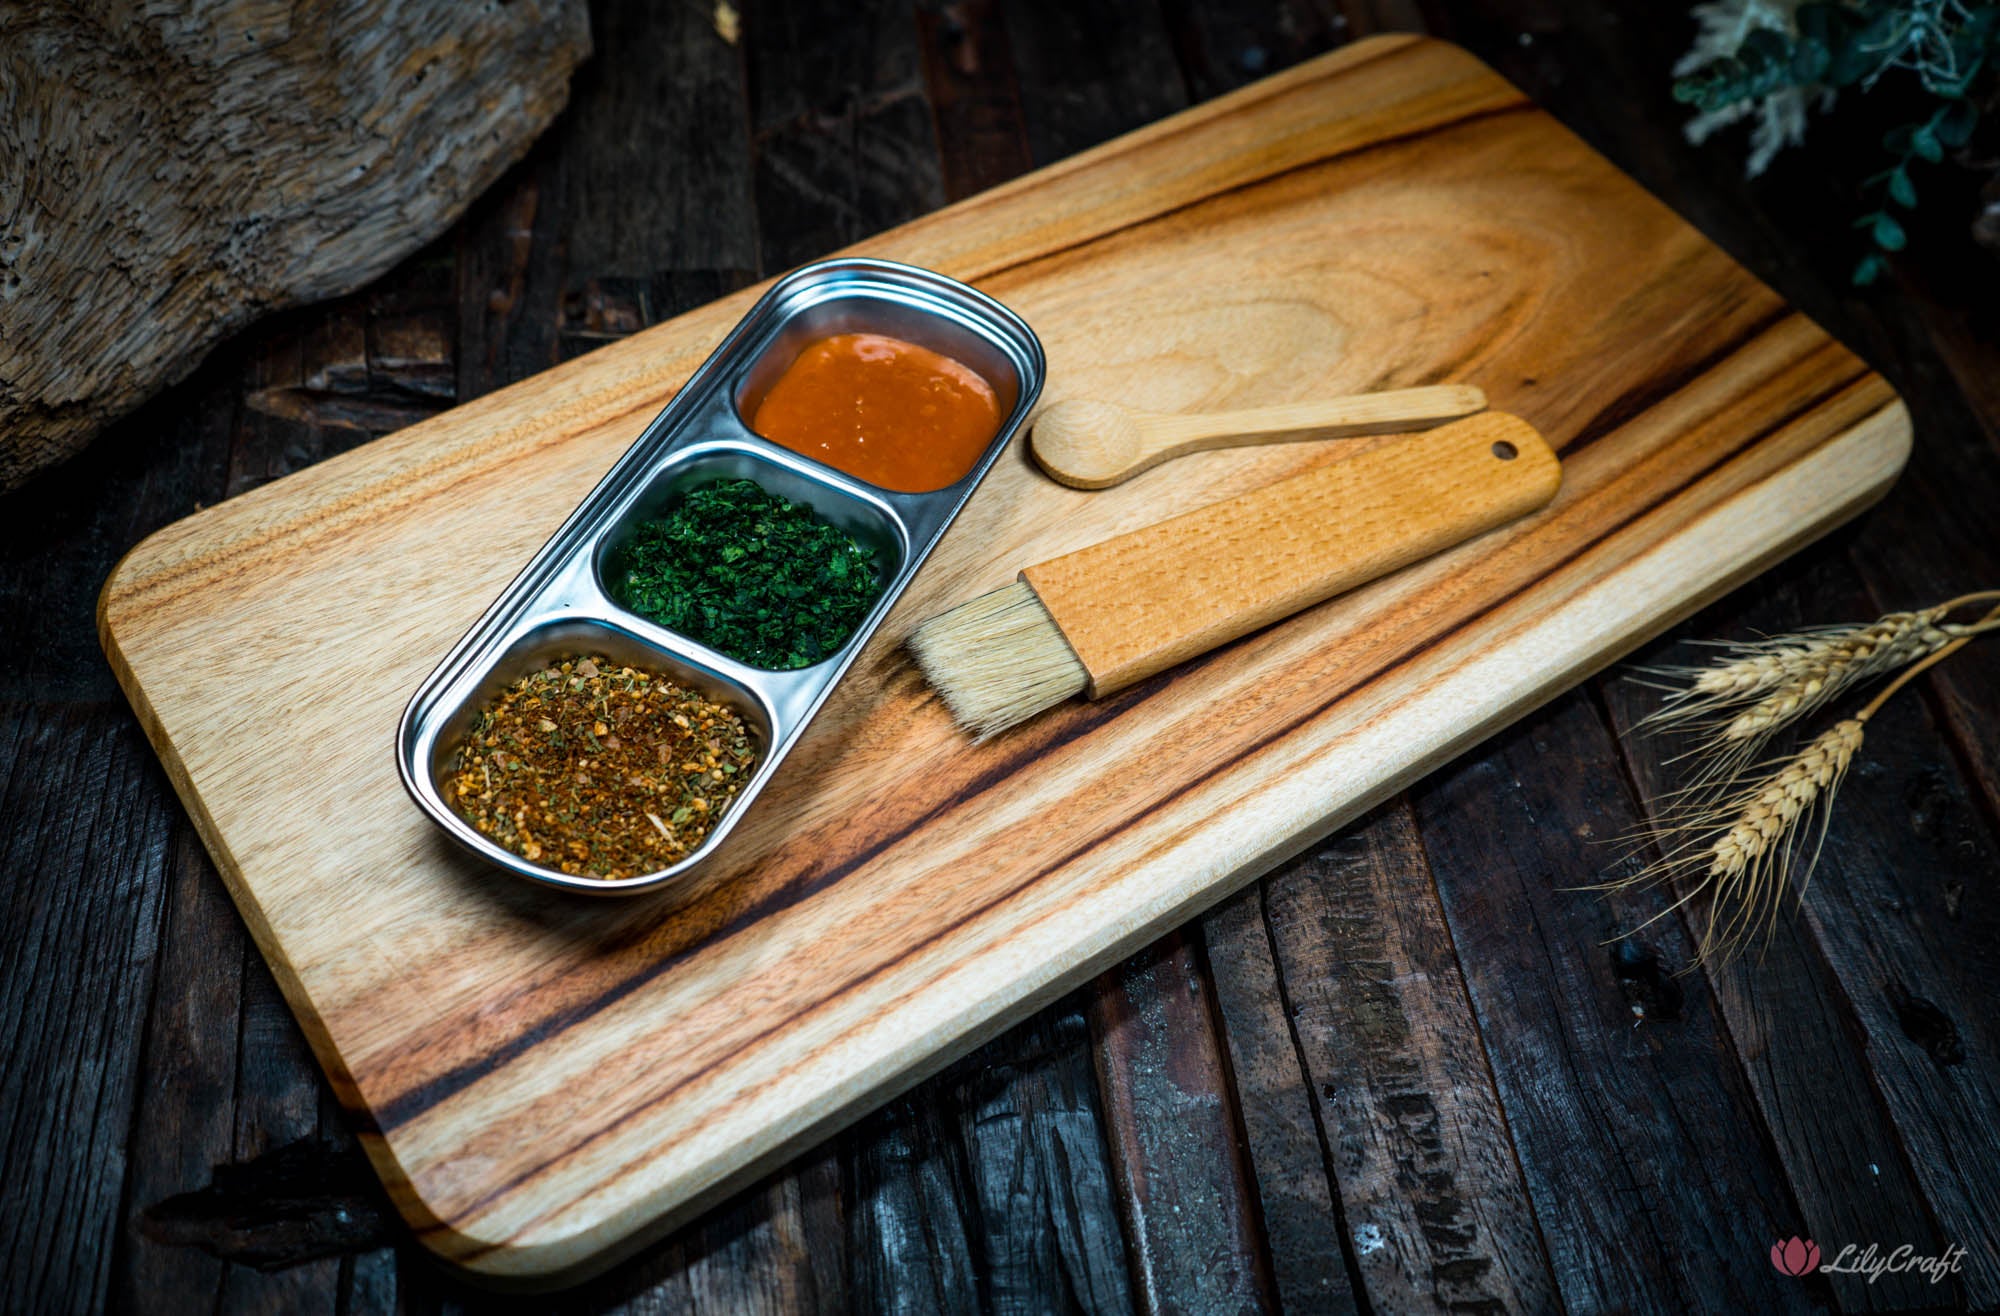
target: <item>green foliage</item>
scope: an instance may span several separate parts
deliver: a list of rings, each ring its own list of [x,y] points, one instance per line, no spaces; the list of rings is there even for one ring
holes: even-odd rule
[[[639,615],[748,664],[777,671],[804,667],[828,658],[843,646],[878,598],[883,587],[873,551],[818,517],[812,509],[768,492],[751,480],[722,480],[688,490],[659,517],[642,522],[614,553],[609,574],[618,601]]]
[[[1980,119],[1972,88],[2000,57],[2000,3],[1968,3],[1957,0],[1816,0],[1790,9],[1789,32],[1763,25],[1748,29],[1734,48],[1676,81],[1673,95],[1706,115],[1722,115],[1789,90],[1870,91],[1882,76],[1896,70],[1907,72],[1936,106],[1926,118],[1893,127],[1882,140],[1894,163],[1866,182],[1882,192],[1881,206],[1856,220],[1875,246],[1854,270],[1856,284],[1871,284],[1887,266],[1882,254],[1904,249],[1908,233],[1891,208],[1911,211],[1919,202],[1910,168],[1919,161],[1933,165],[1970,139]],[[1741,0],[1745,4],[1761,4],[1765,22],[1780,22],[1781,9],[1760,0]]]

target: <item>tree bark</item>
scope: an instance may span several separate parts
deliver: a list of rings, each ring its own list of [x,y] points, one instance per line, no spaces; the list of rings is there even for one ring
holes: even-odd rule
[[[583,0],[459,3],[454,0],[227,0],[79,5],[53,0],[0,0],[0,490],[79,450],[108,422],[190,371],[215,342],[262,313],[356,289],[444,230],[533,140],[565,105],[570,73],[591,51]]]

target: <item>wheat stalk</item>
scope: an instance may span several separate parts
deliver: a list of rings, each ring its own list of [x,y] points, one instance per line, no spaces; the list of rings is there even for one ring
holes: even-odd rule
[[[1605,890],[1632,889],[1678,880],[1683,894],[1647,924],[1704,894],[1710,897],[1711,912],[1697,949],[1696,962],[1721,963],[1733,958],[1758,927],[1772,927],[1787,887],[1804,822],[1817,817],[1817,834],[1823,838],[1833,795],[1863,742],[1866,718],[1858,716],[1837,722],[1797,753],[1773,763],[1764,776],[1723,800],[1661,819],[1650,834],[1659,846],[1659,857],[1637,873],[1602,884]]]
[[[1949,613],[1970,603],[2000,599],[2000,591],[1985,591],[1917,612],[1891,614],[1868,625],[1837,627],[1732,648],[1722,663],[1695,672],[1692,683],[1640,726],[1695,726],[1706,730],[1693,785],[1670,797],[1646,833],[1656,848],[1656,859],[1632,875],[1602,884],[1607,891],[1674,882],[1684,890],[1656,919],[1706,893],[1712,907],[1697,949],[1696,963],[1727,963],[1757,934],[1773,930],[1786,890],[1795,888],[1802,902],[1829,822],[1833,797],[1864,741],[1866,724],[1905,684],[1979,635],[2000,627],[2000,606],[1973,623],[1948,623]],[[1748,755],[1772,735],[1855,684],[1901,666],[1903,672],[1857,712],[1823,731],[1798,751],[1768,764],[1762,776],[1742,785]],[[1750,709],[1722,722],[1715,710],[1747,704]],[[1741,735],[1727,735],[1732,726],[1766,709]],[[1814,835],[1809,854],[1802,840]]]
[[[1823,628],[1765,640],[1729,645],[1722,658],[1708,667],[1649,669],[1655,674],[1688,684],[1641,724],[1649,730],[1693,730],[1725,743],[1756,742],[1816,709],[1847,688],[1937,650],[1963,629],[1942,621],[1949,609],[1942,606],[1915,612],[1891,613],[1873,622]]]
[[[1948,614],[1969,604],[2000,596],[2000,590],[1963,596],[1928,609],[1888,614],[1872,622],[1823,627],[1755,641],[1726,643],[1720,658],[1708,666],[1641,669],[1651,675],[1679,683],[1661,707],[1638,725],[1649,733],[1668,731],[1693,735],[1696,743],[1683,757],[1696,761],[1685,795],[1718,794],[1742,773],[1778,732],[1808,717],[1844,692],[1937,652],[1952,641],[1988,630],[1991,618],[1969,624],[1947,622]]]

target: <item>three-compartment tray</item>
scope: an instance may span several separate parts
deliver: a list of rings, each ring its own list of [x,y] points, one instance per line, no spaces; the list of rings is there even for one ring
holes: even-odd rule
[[[1045,371],[1041,346],[1025,322],[994,300],[940,274],[886,261],[844,258],[803,267],[771,288],[418,689],[403,714],[396,741],[398,770],[410,797],[453,839],[500,868],[541,884],[598,895],[632,895],[661,888],[699,868],[724,843],[1014,435],[1039,396]],[[440,785],[470,724],[497,691],[557,658],[592,652],[665,675],[740,713],[759,752],[753,774],[698,846],[669,867],[619,881],[571,874],[522,858],[475,829],[450,806]],[[717,479],[747,479],[814,512],[872,550],[886,570],[879,598],[838,652],[803,669],[782,671],[754,667],[631,612],[616,601],[607,583],[611,560],[634,526],[672,504],[685,491]],[[755,434],[744,419],[804,347],[827,336],[858,332],[881,333],[934,350],[970,366],[994,388],[1003,423],[971,470],[944,488],[911,494],[878,488]]]

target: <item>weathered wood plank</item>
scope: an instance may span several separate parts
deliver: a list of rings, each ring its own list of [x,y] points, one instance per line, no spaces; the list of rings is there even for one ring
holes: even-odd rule
[[[2000,588],[2000,534],[1995,531],[1995,509],[2000,507],[2000,465],[1979,426],[1943,381],[1922,409],[1924,442],[1913,451],[1912,462],[1893,500],[1864,526],[1853,542],[1850,558],[1880,610],[1922,606],[1974,590]],[[1957,752],[1964,759],[1989,818],[2000,821],[2000,739],[1992,729],[2000,723],[2000,646],[1989,641],[1971,645],[1927,679]]]
[[[91,460],[60,467],[9,498],[0,521],[0,629],[9,646],[0,676],[0,908],[9,930],[0,943],[0,1258],[9,1304],[32,1310],[95,1311],[117,1303],[131,1128],[152,1095],[142,1041],[171,887],[183,853],[174,839],[178,809],[126,716],[111,703],[109,673],[89,655],[94,585],[133,539],[220,496],[229,420],[224,368],[211,368],[168,396],[159,419],[136,418],[102,437]]]
[[[1089,1037],[1079,1002],[1071,998],[1009,1030],[835,1141],[846,1172],[842,1209],[849,1226],[848,1293],[856,1311],[1130,1312],[1132,1304],[1113,1183],[1096,1098]]]
[[[456,395],[463,402],[557,364],[564,354],[559,329],[563,290],[560,251],[562,224],[562,158],[554,142],[545,141],[480,199],[458,228]]]
[[[234,410],[232,361],[221,360],[160,400],[161,416],[140,416],[107,432],[97,443],[89,461],[67,464],[41,476],[28,489],[7,497],[0,520],[0,631],[8,645],[8,661],[0,665],[0,698],[28,703],[115,702],[116,682],[95,639],[95,595],[125,549],[162,526],[221,499]]]
[[[1333,1185],[1330,1153],[1291,1023],[1292,1010],[1281,982],[1263,908],[1263,886],[1260,882],[1233,897],[1202,918],[1201,932],[1230,1062],[1230,1086],[1244,1126],[1246,1147],[1258,1200],[1260,1230],[1270,1257],[1279,1304],[1289,1316],[1344,1316],[1361,1310]]]
[[[1093,1071],[1091,1038],[1080,1002],[1072,996],[1009,1031],[912,1095],[919,1109],[937,1104],[953,1123],[964,1150],[968,1196],[962,1208],[976,1243],[981,1290],[987,1310],[997,1314],[1071,1310],[1108,1316],[1133,1310],[1119,1214],[1118,1195]]]
[[[146,1171],[149,1153],[130,1142],[130,1129],[146,1129],[160,1085],[141,1037],[153,985],[173,972],[171,963],[137,964],[105,951],[120,936],[159,941],[189,863],[204,866],[159,774],[125,742],[124,719],[87,701],[108,698],[107,672],[88,658],[91,581],[104,575],[131,537],[219,497],[230,413],[219,369],[210,369],[162,404],[175,415],[161,423],[140,418],[102,438],[93,459],[44,475],[0,517],[0,596],[8,601],[0,629],[15,647],[0,679],[8,704],[6,761],[0,775],[16,793],[6,804],[6,901],[30,900],[34,912],[12,907],[0,963],[9,1029],[61,1027],[45,1052],[18,1033],[7,1038],[0,1106],[7,1124],[4,1159],[9,1189],[61,1209],[58,1216],[8,1200],[0,1214],[0,1242],[12,1302],[53,1311],[127,1307],[131,1174]],[[22,751],[82,715],[84,754]],[[89,849],[92,839],[137,825],[157,829],[157,866],[151,846]],[[58,938],[59,966],[37,976],[21,959],[51,934]],[[81,1195],[63,1178],[93,1155],[95,1183]],[[83,1141],[74,1120],[94,1109],[104,1122]],[[44,1268],[82,1240],[67,1275]],[[24,1252],[19,1230],[40,1235],[41,1261]],[[48,1103],[60,1087],[71,1116],[55,1119]],[[35,1149],[23,1145],[17,1119],[29,1120]],[[108,1034],[90,1023],[97,1011],[111,1012]],[[220,916],[238,922],[224,899]],[[233,1048],[233,1018],[222,1041]]]
[[[834,8],[802,0],[778,0],[758,5],[746,25],[745,41],[752,93],[751,120],[756,150],[755,195],[764,272],[776,273],[934,209],[945,200],[939,159],[926,100],[917,25],[912,7],[875,0]]]
[[[843,1193],[852,1267],[848,1292],[856,1310],[904,1314],[971,1313],[980,1311],[978,1268],[962,1205],[969,1199],[962,1148],[955,1141],[939,1137],[937,1127],[910,1098],[899,1099],[861,1121],[848,1136],[847,1178]]]
[[[1862,1021],[1878,1086],[1893,1112],[1945,1242],[1967,1247],[1964,1287],[1973,1310],[2000,1302],[2000,1152],[1990,1136],[1992,1110],[2000,1108],[2000,1026],[1988,1004],[2000,954],[2000,910],[1987,888],[2000,866],[2000,851],[1948,762],[1939,760],[1935,727],[1921,699],[1886,708],[1870,725],[1863,758],[1851,772],[1808,910],[1815,933]]]
[[[1796,1230],[1819,1241],[1829,1262],[1846,1241],[1877,1241],[1888,1251],[1906,1243],[1925,1256],[1941,1254],[1944,1243],[1879,1094],[1863,1026],[1810,929],[1787,916],[1768,945],[1708,975],[1749,1085],[1803,1213]],[[1686,629],[1699,638],[1780,633],[1802,625],[1797,598],[1799,587],[1828,602],[1838,592],[1810,582],[1843,577],[1840,544],[1830,544],[1780,569],[1699,618]],[[1649,811],[1678,781],[1667,761],[1686,746],[1674,740],[1637,735],[1633,727],[1658,705],[1659,692],[1613,674],[1598,683],[1616,728],[1623,734],[1621,750]],[[1853,1276],[1828,1276],[1842,1310],[1905,1310],[1937,1302],[1937,1291],[1914,1275],[1882,1276],[1875,1284]],[[1634,661],[1648,665],[1701,663],[1708,657],[1697,645],[1656,644]],[[1685,919],[1697,941],[1709,923],[1706,903],[1686,908]],[[1847,606],[1870,607],[1850,584]]]
[[[1744,1089],[1706,982],[1698,971],[1679,976],[1692,951],[1680,926],[1666,918],[1629,942],[1607,940],[1667,907],[1658,892],[1603,899],[1575,888],[1596,880],[1614,853],[1605,843],[1634,830],[1634,807],[1616,773],[1578,771],[1577,764],[1616,762],[1616,749],[1585,695],[1572,693],[1413,792],[1416,817],[1562,1302],[1573,1310],[1807,1311],[1824,1281],[1801,1282],[1776,1272],[1767,1258],[1771,1242],[1796,1230],[1799,1212],[1765,1140],[1754,1101]]]
[[[1139,1310],[1150,1313],[1192,1310],[1221,1313],[1267,1310],[1277,1301],[1221,1042],[1209,1001],[1197,943],[1185,932],[1174,932],[1101,977],[1092,987],[1090,1015],[1107,1128]]]
[[[1954,385],[1996,454],[2000,454],[2000,312],[1995,311],[1994,290],[2000,283],[2000,272],[1980,269],[1970,287],[1956,277],[1945,287],[1933,282],[1911,297],[1910,309],[1921,326],[1924,340],[1936,351]]]
[[[760,266],[744,53],[718,30],[712,6],[691,3],[663,5],[627,2],[601,4],[595,12],[595,36],[605,47],[641,55],[586,64],[573,85],[574,112],[557,129],[564,173],[565,267],[562,313],[564,351],[567,356],[670,317],[754,281]]]
[[[1265,881],[1264,906],[1291,1019],[1332,1155],[1350,1254],[1372,1310],[1535,1311],[1553,1307],[1557,1295],[1422,847],[1407,806],[1394,802],[1351,831]]]
[[[945,199],[956,201],[1028,172],[1032,164],[1002,7],[996,0],[964,0],[960,3],[919,7],[918,18],[927,99],[932,112],[942,168],[942,186]]]
[[[205,1185],[214,1166],[228,1160],[235,1129],[235,1093],[245,938],[238,915],[191,827],[178,825],[167,884],[165,922],[157,982],[151,1000],[139,1081],[142,1093],[128,1144],[125,1194],[129,1218],[173,1194],[193,1191]],[[227,1263],[200,1250],[158,1243],[133,1219],[128,1219],[117,1250],[112,1304],[120,1310],[140,1310],[161,1294],[212,1308],[220,1292]]]
[[[249,1162],[287,1145],[316,1138],[319,1126],[319,1079],[303,1037],[260,955],[247,942],[243,947],[242,989],[236,1062],[234,1120],[229,1160]],[[334,1313],[338,1306],[340,1261],[329,1257],[267,1271],[232,1265],[225,1273],[217,1310],[227,1316],[237,1313]]]
[[[1047,165],[1181,109],[1188,102],[1157,0],[1077,0],[1069,4],[1013,7],[1007,14],[1007,33],[1018,78],[1025,131],[1031,157],[1039,165]]]
[[[757,269],[757,232],[749,188],[751,152],[742,52],[718,32],[710,6],[655,3],[602,3],[594,13],[595,38],[608,50],[643,53],[636,57],[593,61],[581,70],[572,89],[574,110],[562,127],[568,268],[595,277],[646,277],[671,269]],[[760,7],[752,17],[761,24],[774,17]]]
[[[838,1310],[840,1293],[821,1293],[804,1224],[806,1216],[802,1182],[796,1174],[782,1173],[705,1218],[683,1243],[688,1291],[695,1311],[810,1314]]]
[[[1345,40],[1387,29],[1382,23],[1356,23],[1333,5],[1306,0],[1165,0],[1161,7],[1191,101],[1201,101],[1241,86],[1331,48]],[[1421,23],[1394,24],[1404,30],[1422,30]]]
[[[0,1160],[0,1267],[10,1304],[25,1310],[96,1311],[106,1304],[140,1054],[141,1019],[152,987],[170,855],[172,806],[135,727],[110,704],[8,701],[0,705],[0,815],[10,822],[0,833],[0,922],[11,931],[0,942]]]
[[[2000,859],[1990,822],[1964,780],[1924,698],[1904,694],[1877,716],[1843,787],[1804,909],[1806,925],[1852,1015],[1876,1091],[1908,1153],[1909,1165],[1937,1226],[1936,1241],[1968,1248],[1962,1282],[1973,1309],[2000,1302],[2000,1241],[1993,1238],[2000,1182],[2000,1148],[1976,1130],[1988,1119],[1973,1113],[2000,1101],[2000,1030],[1985,1003],[2000,962],[2000,908],[1987,891]],[[1794,596],[1746,617],[1740,625],[1779,627],[1871,615],[1879,606],[1837,558],[1797,575]],[[1855,1244],[1900,1242],[1889,1229],[1913,1226],[1884,1212],[1841,1223]],[[1855,1155],[1839,1178],[1864,1182],[1862,1165],[1882,1163]]]

